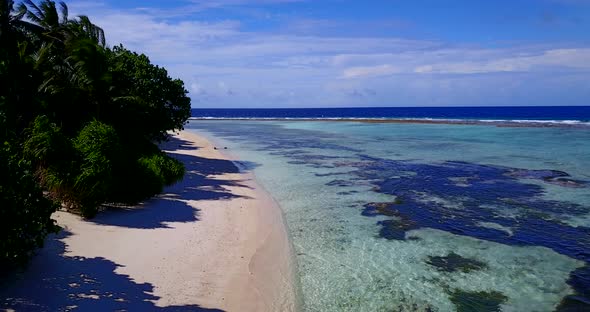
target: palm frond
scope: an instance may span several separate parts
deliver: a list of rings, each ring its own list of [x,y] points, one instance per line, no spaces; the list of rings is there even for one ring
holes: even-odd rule
[[[55,29],[59,28],[60,24],[59,17],[55,3],[55,2],[47,0],[41,3],[41,9],[43,10],[44,14],[44,19],[43,21],[45,26],[51,29]]]
[[[97,44],[103,47],[106,45],[105,35],[103,29],[96,25],[92,23],[88,17],[84,15],[80,15],[77,20],[73,21],[73,23],[78,29],[80,31],[86,36],[91,39]]]
[[[27,18],[28,18],[32,21],[38,24],[42,24],[43,20],[45,19],[45,15],[42,9],[38,6],[31,0],[24,0],[22,5],[27,9]]]
[[[13,11],[17,12],[13,15],[13,20],[22,20],[22,18],[26,15],[27,11],[26,6],[25,6],[21,3],[17,9]]]
[[[61,20],[61,24],[66,24],[69,20],[69,16],[68,12],[69,12],[68,8],[65,2],[61,1],[63,2],[58,3],[60,4]]]

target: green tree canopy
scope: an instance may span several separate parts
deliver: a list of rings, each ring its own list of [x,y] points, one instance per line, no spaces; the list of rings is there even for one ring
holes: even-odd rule
[[[164,185],[173,183],[184,175],[183,165],[160,151],[156,143],[167,138],[168,131],[182,129],[190,114],[190,100],[181,80],[171,78],[165,69],[151,63],[147,56],[130,51],[120,45],[111,48],[107,46],[104,31],[85,16],[70,17],[66,3],[47,0],[38,1],[26,0],[17,5],[12,0],[0,0],[0,125],[0,171],[2,178],[0,185],[0,217],[15,234],[0,246],[0,261],[10,262],[17,259],[25,259],[46,234],[55,229],[49,215],[59,206],[92,218],[104,204],[134,204],[160,192]]]

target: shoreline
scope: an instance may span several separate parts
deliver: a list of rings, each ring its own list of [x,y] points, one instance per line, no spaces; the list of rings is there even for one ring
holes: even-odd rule
[[[205,156],[230,161],[237,168],[238,172],[220,175],[237,182],[241,185],[225,187],[233,192],[248,198],[242,199],[236,199],[245,202],[238,202],[234,199],[233,208],[240,206],[241,212],[251,208],[250,213],[241,215],[238,226],[241,245],[241,253],[249,255],[243,259],[249,259],[247,269],[239,262],[225,285],[229,296],[225,298],[226,304],[221,303],[224,311],[296,311],[298,306],[297,302],[295,276],[296,276],[293,251],[283,214],[279,205],[263,187],[257,183],[254,174],[245,170],[236,161],[236,156],[225,150],[214,149],[215,143],[212,139],[192,131],[184,130],[178,136],[189,141],[197,142]],[[232,224],[228,223],[224,226],[231,228]],[[228,238],[223,235],[217,239]],[[220,268],[222,274],[227,270]]]
[[[170,155],[184,162],[187,170],[183,180],[165,189],[163,193],[136,207],[109,209],[100,213],[96,218],[86,221],[75,215],[62,211],[57,212],[52,216],[63,229],[60,234],[50,236],[26,269],[0,288],[0,308],[62,310],[70,307],[102,309],[156,310],[169,308],[210,311],[297,311],[294,257],[281,209],[271,196],[254,179],[253,174],[239,170],[229,156],[214,148],[211,142],[202,136],[188,131],[181,131],[160,147]]]
[[[239,156],[233,153],[228,149],[221,149],[221,146],[225,146],[222,140],[207,132],[200,132],[196,130],[185,130],[181,131],[193,135],[207,141],[210,146],[218,146],[217,151],[226,159],[230,160],[237,167],[239,171],[255,184],[255,187],[260,196],[266,200],[268,205],[271,205],[275,208],[272,210],[274,222],[274,230],[280,239],[278,240],[274,239],[273,245],[288,249],[288,251],[281,253],[281,257],[288,254],[288,258],[282,260],[287,262],[289,278],[288,284],[290,301],[287,306],[292,307],[284,311],[300,311],[302,306],[301,287],[300,281],[297,274],[297,266],[293,243],[284,213],[279,203],[273,198],[271,194],[262,184],[258,183],[254,171],[249,169],[246,165],[239,161]],[[268,252],[259,259],[262,263],[265,258],[273,258],[273,252]],[[272,284],[267,283],[268,286],[272,286]],[[268,287],[269,292],[271,287]]]

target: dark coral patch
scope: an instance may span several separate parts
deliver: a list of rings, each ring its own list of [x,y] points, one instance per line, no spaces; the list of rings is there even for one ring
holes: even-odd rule
[[[555,311],[558,312],[571,312],[590,311],[590,301],[586,298],[575,295],[571,295],[573,296],[568,296],[564,297]]]
[[[567,178],[563,178],[559,177],[560,178],[554,178],[542,179],[546,182],[552,184],[558,185],[563,187],[578,188],[582,188],[587,186],[589,182],[583,181],[575,180]]]
[[[509,168],[507,175],[512,177],[521,178],[535,179],[542,180],[548,183],[558,185],[564,187],[569,187],[578,188],[585,187],[588,183],[587,181],[583,181],[571,179],[569,174],[565,172],[561,171],[553,170],[533,170],[517,169]]]
[[[331,173],[325,173],[319,174],[321,173],[315,173],[315,176],[320,177],[336,176],[341,175],[345,175],[350,173],[348,172],[335,172]]]
[[[304,161],[288,161],[287,163],[292,164],[296,164],[294,165],[300,164],[298,165],[303,165],[308,164]]]
[[[458,312],[497,312],[501,311],[501,304],[505,302],[508,298],[500,292],[493,291],[489,292],[479,291],[481,292],[470,292],[459,290],[455,290],[451,295],[451,300],[455,305]]]
[[[586,263],[586,265],[578,269],[571,273],[568,283],[576,290],[576,294],[565,297],[556,309],[559,312],[567,312],[590,311],[590,288],[587,286],[590,285],[590,265]]]
[[[418,229],[419,225],[414,221],[407,217],[402,215],[397,219],[393,219],[389,220],[379,221],[378,224],[382,226],[379,233],[381,237],[391,240],[404,240],[405,238],[406,232],[414,229]]]
[[[380,230],[380,236],[392,240],[404,240],[406,232],[413,229],[418,229],[420,226],[414,221],[395,208],[401,204],[401,200],[399,198],[393,202],[371,203],[364,205],[364,209],[361,215],[368,216],[372,216],[383,215],[393,217],[393,219],[380,221],[377,223],[383,227]]]
[[[562,201],[549,200],[544,197],[544,189],[540,185],[529,183],[522,179],[536,179],[554,184],[560,179],[567,179],[567,173],[550,170],[527,170],[460,162],[445,162],[437,164],[427,164],[404,161],[397,161],[363,156],[362,166],[354,173],[360,177],[375,184],[375,191],[403,198],[403,203],[396,205],[366,205],[362,215],[369,216],[381,215],[392,216],[392,220],[378,222],[382,227],[379,233],[382,238],[400,240],[406,239],[406,231],[422,228],[433,228],[460,235],[464,235],[509,245],[524,246],[545,246],[559,253],[590,263],[590,228],[582,226],[574,227],[562,221],[573,216],[581,216],[590,213],[590,207]],[[590,301],[590,273],[588,269],[580,269],[572,273],[569,283],[576,291],[575,303]],[[511,234],[496,228],[484,227],[480,225],[489,221],[511,230]],[[586,187],[586,181],[575,181],[579,185]],[[416,174],[400,175],[400,172],[413,172]],[[457,181],[468,181],[468,183],[457,183]]]
[[[363,206],[365,209],[363,210],[362,215],[371,217],[379,215],[392,216],[398,217],[400,215],[398,211],[394,208],[395,202],[388,202],[376,203],[372,202],[374,203],[369,203]]]
[[[354,191],[355,190],[351,191],[346,191],[338,192],[337,195],[350,195],[358,193],[358,191]]]
[[[483,262],[473,259],[465,258],[453,252],[452,252],[446,256],[430,256],[426,262],[430,265],[436,267],[439,271],[448,272],[455,272],[460,271],[466,273],[474,271],[481,270],[487,268],[487,264]]]
[[[590,228],[582,227],[573,227],[561,222],[560,219],[590,213],[590,207],[564,202],[543,199],[544,190],[539,185],[523,183],[516,177],[509,175],[518,172],[519,177],[524,177],[526,172],[520,169],[509,170],[503,167],[481,165],[462,162],[446,162],[439,164],[427,164],[363,157],[365,165],[354,173],[376,185],[375,190],[383,193],[395,195],[403,199],[403,203],[383,205],[370,204],[365,206],[363,215],[372,216],[379,214],[389,216],[402,216],[415,222],[418,227],[427,227],[512,245],[536,245],[545,246],[578,259],[588,260],[589,255],[585,251],[590,244]],[[513,236],[494,228],[487,228],[480,225],[485,222],[492,222],[514,230]],[[470,187],[458,186],[452,180],[456,177],[469,177]],[[541,173],[534,170],[532,176],[540,178],[547,177],[547,172]],[[398,172],[414,172],[414,175],[398,176]],[[456,207],[448,207],[445,203],[452,203]],[[507,210],[517,214],[506,214]],[[389,225],[386,221],[381,225]]]
[[[328,186],[351,187],[350,186],[360,185],[358,184],[360,183],[351,180],[347,180],[337,179],[338,180],[333,180],[325,184]]]

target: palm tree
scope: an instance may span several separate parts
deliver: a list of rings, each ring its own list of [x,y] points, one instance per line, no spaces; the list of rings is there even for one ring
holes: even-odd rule
[[[20,21],[24,15],[25,12],[14,12],[14,2],[11,0],[0,0],[0,42],[4,42],[6,36],[14,32],[13,26],[14,26],[16,22]]]
[[[39,35],[44,36],[47,41],[59,42],[66,45],[66,41],[84,37],[90,39],[97,44],[103,47],[105,46],[105,40],[104,31],[99,27],[91,22],[87,16],[78,16],[77,19],[69,19],[69,11],[67,5],[63,2],[59,2],[59,13],[56,3],[50,0],[44,0],[37,4],[31,0],[24,0],[20,7],[20,9],[26,12],[26,17],[32,22],[40,27]]]
[[[0,119],[5,136],[9,132],[5,129],[13,129],[18,136],[20,131],[26,127],[34,111],[35,100],[33,100],[34,94],[32,71],[32,60],[30,56],[34,51],[30,35],[34,31],[38,29],[37,25],[23,19],[27,11],[21,7],[15,9],[13,0],[0,0],[0,86]]]
[[[80,14],[76,20],[70,20],[70,29],[71,33],[76,35],[79,37],[86,37],[98,45],[102,47],[106,47],[106,42],[104,33],[103,29],[92,23],[88,17]]]
[[[38,40],[36,45],[38,50],[34,53],[36,68],[43,76],[43,80],[38,89],[43,94],[50,99],[45,102],[50,106],[55,118],[63,122],[64,130],[76,131],[79,127],[81,122],[85,122],[89,116],[99,114],[101,103],[107,98],[108,88],[110,81],[106,64],[105,38],[103,30],[91,22],[87,16],[80,16],[74,19],[70,19],[67,5],[61,1],[57,6],[54,1],[44,0],[37,3],[31,0],[25,0],[19,8],[26,13],[26,18],[38,27],[33,31]]]
[[[5,40],[9,40],[11,36],[13,40],[15,35],[22,35],[26,31],[30,31],[37,28],[37,26],[27,21],[24,21],[23,18],[27,12],[27,10],[21,6],[15,11],[13,0],[0,0],[0,42],[9,43]],[[8,47],[6,44],[2,47]]]
[[[20,7],[21,10],[26,12],[26,17],[33,23],[38,26],[36,35],[42,37],[43,41],[58,41],[64,42],[63,31],[68,22],[68,13],[67,6],[62,2],[60,3],[61,9],[61,19],[54,1],[46,0],[40,2],[39,5],[35,4],[32,0],[24,0]]]

